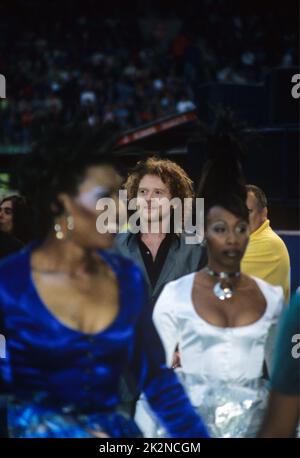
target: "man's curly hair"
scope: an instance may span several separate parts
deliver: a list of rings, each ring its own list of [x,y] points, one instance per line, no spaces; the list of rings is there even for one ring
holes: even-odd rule
[[[129,174],[125,183],[124,182],[124,187],[127,191],[128,197],[129,200],[136,197],[140,181],[146,175],[154,175],[159,177],[169,188],[172,198],[176,197],[181,199],[194,197],[194,192],[193,183],[184,170],[176,163],[167,159],[162,159],[153,155],[145,160],[139,161]]]

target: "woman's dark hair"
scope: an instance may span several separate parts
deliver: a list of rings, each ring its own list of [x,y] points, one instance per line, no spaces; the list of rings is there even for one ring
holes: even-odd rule
[[[12,231],[11,235],[15,238],[26,244],[32,240],[34,236],[33,229],[33,220],[32,209],[23,196],[16,195],[12,195],[2,199],[1,204],[8,201],[12,203]]]
[[[56,125],[48,126],[44,129],[39,130],[37,139],[32,146],[31,152],[25,156],[18,166],[15,176],[17,189],[30,203],[33,209],[36,237],[45,237],[54,221],[55,216],[62,214],[64,210],[57,197],[59,193],[66,193],[70,195],[76,195],[78,187],[84,178],[87,168],[94,165],[107,164],[114,165],[115,161],[113,150],[117,137],[116,127],[110,123],[96,129],[83,122],[77,122],[66,126]]]
[[[198,189],[197,196],[205,199],[204,203],[205,211],[205,221],[208,211],[214,206],[220,206],[237,216],[247,221],[250,217],[246,203],[247,196],[246,183],[242,168],[242,162],[246,152],[246,146],[248,142],[248,137],[242,129],[241,124],[237,124],[232,113],[228,110],[222,110],[217,114],[215,122],[210,128],[204,125],[200,125],[201,140],[204,144],[209,158],[203,167]]]

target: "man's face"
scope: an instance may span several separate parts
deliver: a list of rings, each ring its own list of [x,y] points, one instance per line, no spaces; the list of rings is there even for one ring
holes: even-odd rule
[[[164,183],[158,176],[154,175],[146,174],[141,180],[139,184],[137,195],[137,202],[139,206],[140,210],[140,218],[145,222],[156,221],[160,221],[169,216],[169,208],[168,202],[172,197],[168,185]]]
[[[252,233],[256,231],[264,222],[267,218],[267,209],[266,207],[262,209],[260,207],[256,197],[254,193],[252,192],[248,192],[247,197],[246,205],[247,205],[249,212],[249,217],[250,233]]]

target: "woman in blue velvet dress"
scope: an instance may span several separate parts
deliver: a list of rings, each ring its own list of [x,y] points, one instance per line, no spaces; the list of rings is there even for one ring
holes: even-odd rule
[[[6,359],[0,359],[1,377],[9,394],[7,422],[10,437],[137,437],[141,434],[134,422],[117,410],[120,375],[129,367],[160,421],[172,437],[207,437],[206,428],[190,404],[174,372],[166,367],[164,352],[151,320],[151,311],[147,310],[145,284],[139,269],[130,261],[109,252],[113,239],[111,234],[99,233],[100,224],[96,221],[102,213],[95,210],[98,199],[109,197],[114,200],[119,185],[118,176],[106,154],[112,150],[105,140],[107,133],[98,132],[96,138],[89,132],[87,138],[83,127],[58,128],[36,145],[23,164],[18,189],[31,201],[36,212],[36,226],[39,230],[38,241],[6,259],[0,265],[0,332],[6,338]]]

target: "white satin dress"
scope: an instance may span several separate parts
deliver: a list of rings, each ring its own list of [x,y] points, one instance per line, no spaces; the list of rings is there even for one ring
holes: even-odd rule
[[[268,383],[263,377],[264,362],[270,369],[274,338],[276,327],[284,305],[283,289],[279,286],[273,286],[260,279],[253,277],[266,299],[266,307],[264,314],[255,322],[248,325],[231,328],[224,328],[213,325],[204,320],[196,311],[192,301],[192,291],[195,273],[191,273],[167,284],[161,294],[154,308],[153,320],[164,345],[168,364],[171,365],[174,351],[178,343],[182,368],[177,372],[194,406],[198,408],[213,437],[254,437],[261,423],[268,397]],[[160,427],[143,396],[138,402],[135,418],[145,437],[164,437],[164,429]]]

